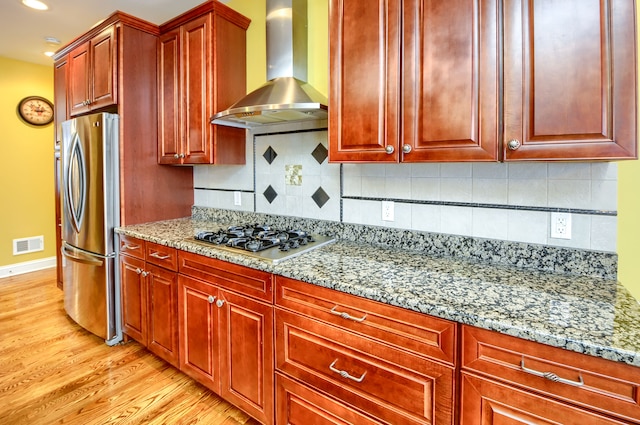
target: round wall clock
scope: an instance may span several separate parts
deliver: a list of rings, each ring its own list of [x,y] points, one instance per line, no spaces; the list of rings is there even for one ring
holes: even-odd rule
[[[54,111],[53,104],[48,100],[39,96],[30,96],[21,100],[18,105],[18,111],[19,115],[26,123],[38,126],[43,126],[52,122],[54,117]]]

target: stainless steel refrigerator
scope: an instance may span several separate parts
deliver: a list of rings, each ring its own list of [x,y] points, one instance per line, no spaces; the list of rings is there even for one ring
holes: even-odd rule
[[[61,152],[62,178],[61,187],[62,197],[62,239],[64,304],[67,314],[82,327],[104,339],[108,345],[113,345],[123,340],[120,322],[120,297],[114,228],[119,225],[119,191],[118,114],[100,113],[76,118],[62,123],[62,148]]]

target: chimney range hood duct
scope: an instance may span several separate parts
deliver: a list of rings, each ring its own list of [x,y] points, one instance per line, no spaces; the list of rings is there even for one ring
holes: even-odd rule
[[[267,77],[269,81],[234,104],[229,109],[216,113],[211,119],[211,123],[233,127],[246,128],[296,121],[321,120],[327,119],[327,99],[307,82],[307,0],[267,0],[266,34],[267,48]]]

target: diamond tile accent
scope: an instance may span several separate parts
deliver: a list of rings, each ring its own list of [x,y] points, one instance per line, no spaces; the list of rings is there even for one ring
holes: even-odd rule
[[[326,192],[321,188],[323,187],[319,187],[312,196],[312,198],[318,206],[320,208],[322,208],[330,198]]]
[[[326,148],[320,142],[316,147],[312,153],[312,155],[316,161],[320,164],[322,164],[326,159],[328,155],[328,152]]]
[[[273,164],[272,163],[278,155],[276,151],[270,146],[269,146],[267,150],[264,152],[263,156],[268,163],[271,164]]]
[[[264,190],[263,194],[269,203],[271,204],[273,201],[278,195],[271,185],[269,185],[265,191]]]

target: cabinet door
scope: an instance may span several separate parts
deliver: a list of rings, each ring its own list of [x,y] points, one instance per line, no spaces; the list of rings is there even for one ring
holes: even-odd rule
[[[174,366],[179,368],[179,355],[177,297],[177,273],[147,263],[148,279],[148,349]]]
[[[212,163],[211,150],[211,127],[209,114],[212,92],[210,79],[212,70],[210,65],[211,47],[211,14],[207,14],[188,23],[183,25],[181,34],[182,38],[182,68],[184,73],[183,80],[182,104],[184,132],[183,153],[185,155],[184,164]]]
[[[70,52],[69,57],[69,90],[68,88],[70,116],[72,116],[89,111],[88,101],[90,98],[89,81],[88,76],[90,71],[89,46],[90,42],[86,42]]]
[[[146,279],[143,275],[145,264],[142,260],[124,255],[120,255],[121,290],[122,298],[122,311],[123,329],[124,333],[146,346],[147,344],[147,296]]]
[[[273,324],[273,307],[230,292],[221,290],[217,304],[220,308],[220,370],[221,396],[263,423],[273,423],[274,405]]]
[[[400,84],[401,1],[383,0],[376,2],[364,2],[360,0],[330,0],[330,61],[329,132],[329,161],[352,162],[395,162],[399,160],[398,142],[399,138]]]
[[[403,73],[401,162],[431,161],[496,161],[498,157],[498,95],[498,9],[496,0],[453,0],[447,1],[405,0],[403,8]]]
[[[111,26],[93,38],[90,43],[90,65],[89,84],[91,97],[90,98],[90,109],[96,109],[115,104],[117,103],[117,69],[115,27]]]
[[[178,309],[180,332],[180,370],[214,391],[219,392],[218,372],[219,368],[218,347],[218,309],[215,304],[217,293],[216,288],[204,282],[181,275],[178,275]]]
[[[636,84],[635,9],[633,0],[506,0],[504,5],[504,155],[506,160],[599,159],[632,158],[637,156],[636,137]]]
[[[462,373],[460,420],[460,425],[512,425],[516,424],[539,425],[559,424],[568,425],[617,425],[628,424],[629,422],[616,420],[571,405],[558,402],[504,385],[493,381]]]
[[[176,29],[160,36],[158,42],[158,105],[159,109],[158,126],[159,145],[158,154],[158,163],[163,164],[178,164],[182,162],[179,156],[181,152],[181,140],[182,134],[180,112],[181,93],[180,86],[180,30]]]

